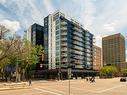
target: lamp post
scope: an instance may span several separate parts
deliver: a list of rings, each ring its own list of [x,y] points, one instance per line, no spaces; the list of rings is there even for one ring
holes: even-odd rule
[[[71,67],[69,65],[68,69],[68,73],[69,85],[69,95],[70,95],[70,85],[71,73]]]
[[[17,57],[16,70],[16,82],[20,81],[19,80],[19,72],[18,69],[19,71],[18,63],[19,59],[18,61],[19,51],[20,46],[18,44],[17,51]]]
[[[18,57],[17,55],[17,59],[16,68],[16,82],[18,82]]]
[[[69,52],[68,57],[69,55],[68,60],[68,75],[69,85],[68,83],[69,87],[68,92],[69,90],[68,95],[70,95],[70,85],[71,73],[71,66],[70,61],[71,63],[70,59],[71,49],[69,47],[68,50]]]

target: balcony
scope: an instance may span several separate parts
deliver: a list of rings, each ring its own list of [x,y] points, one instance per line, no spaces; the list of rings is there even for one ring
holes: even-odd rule
[[[68,62],[67,58],[65,58],[60,61],[64,62]]]
[[[61,34],[62,36],[66,36],[67,34],[67,32],[63,32],[62,30]]]
[[[61,43],[61,46],[67,46],[67,45],[66,41],[65,43]]]
[[[62,53],[61,55],[62,57],[66,57],[67,55],[67,53]]]
[[[61,51],[67,51],[67,48],[61,48]]]
[[[63,22],[62,20],[61,25],[66,25],[68,23],[64,21]]]
[[[76,27],[74,27],[74,31],[75,30],[80,32],[82,30],[80,28]]]
[[[72,44],[79,45],[77,46],[84,47],[84,44],[80,42],[76,41],[72,41]]]
[[[67,41],[67,37],[63,37],[62,36],[61,41]]]
[[[61,27],[61,31],[63,31],[67,30],[67,27]]]
[[[72,38],[79,41],[84,41],[80,38],[75,36],[73,37]]]
[[[83,37],[83,35],[79,33],[76,32],[78,31],[75,31],[72,33],[80,37]]]

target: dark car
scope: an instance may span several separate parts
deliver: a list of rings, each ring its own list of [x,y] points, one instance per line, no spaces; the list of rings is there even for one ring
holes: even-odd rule
[[[126,77],[122,77],[121,79],[120,77],[120,82],[126,82],[127,81]]]

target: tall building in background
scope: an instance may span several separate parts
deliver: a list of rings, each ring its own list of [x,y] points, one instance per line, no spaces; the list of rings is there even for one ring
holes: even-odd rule
[[[94,54],[93,59],[93,69],[98,70],[102,67],[102,51],[100,47],[94,45],[93,48],[94,48],[93,51],[94,51],[93,56]]]
[[[31,42],[32,46],[39,45],[45,46],[44,45],[44,27],[40,25],[35,23],[36,24],[31,25],[29,29],[27,31],[27,40],[29,40]]]
[[[49,63],[49,69],[66,68],[68,68],[68,65],[71,65],[72,68],[79,69],[92,69],[93,65],[93,34],[92,34],[87,30],[83,29],[83,26],[79,24],[79,23],[72,19],[67,18],[64,14],[58,11],[52,14],[51,14],[44,18],[44,27],[45,29],[44,34],[45,40],[44,44],[45,48],[45,59],[47,63],[48,65]]]
[[[124,36],[123,36],[119,33],[117,34],[116,34],[105,37],[102,38],[102,42],[103,54],[103,64],[106,65],[114,65],[119,67],[123,64],[125,64],[125,40]]]

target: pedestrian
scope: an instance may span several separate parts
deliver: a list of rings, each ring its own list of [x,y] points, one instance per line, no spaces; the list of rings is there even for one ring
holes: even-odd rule
[[[32,80],[30,78],[29,80],[29,86],[33,85],[32,84]]]
[[[86,81],[88,81],[88,78],[86,76]]]

